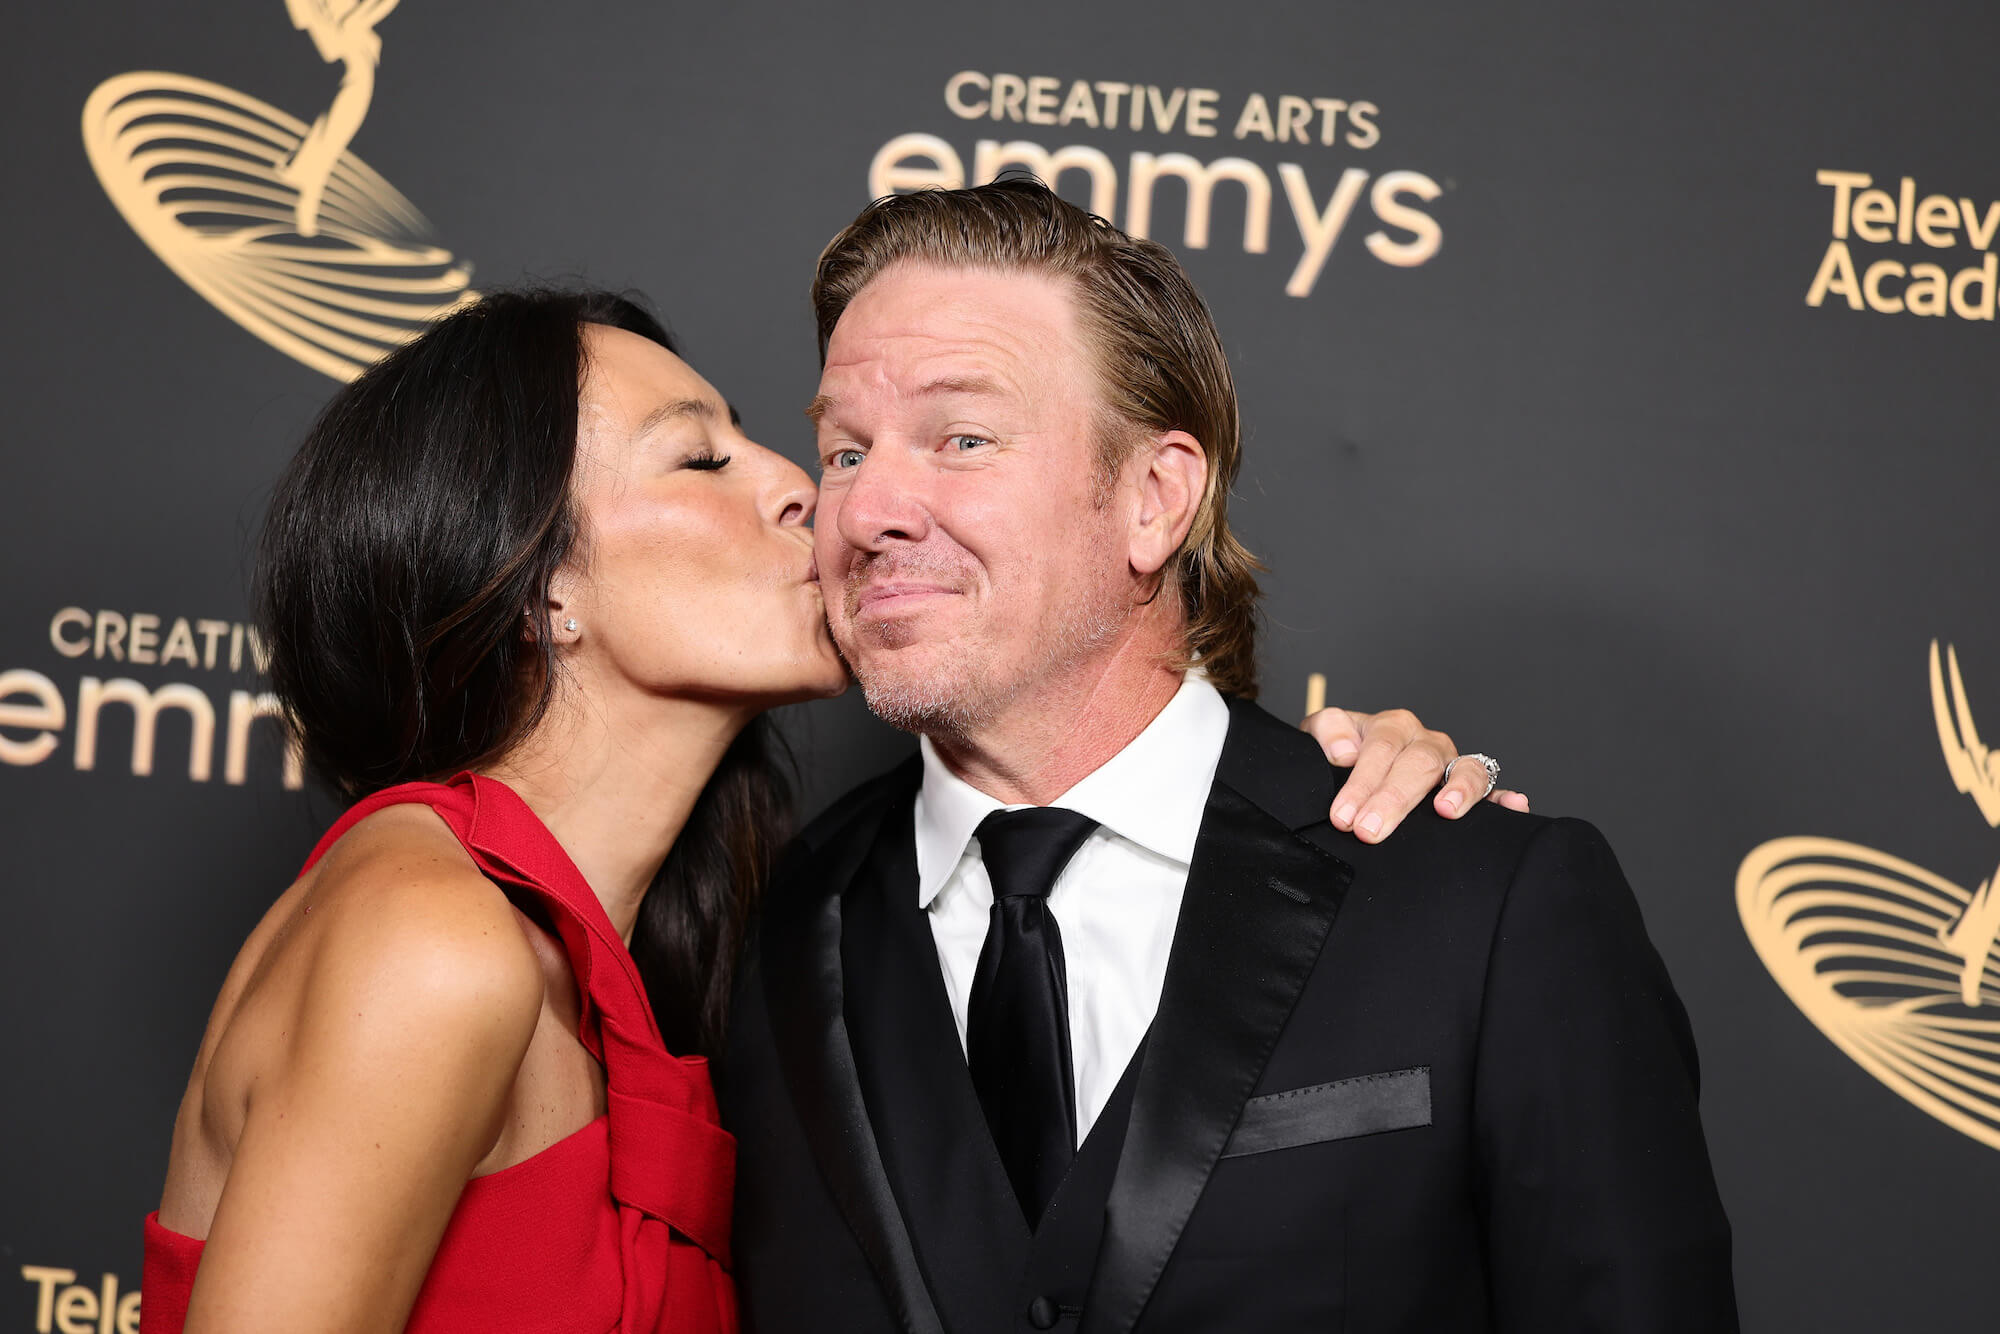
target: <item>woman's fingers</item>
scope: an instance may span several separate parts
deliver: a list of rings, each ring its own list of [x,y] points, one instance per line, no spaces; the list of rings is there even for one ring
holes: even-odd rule
[[[1491,780],[1487,768],[1474,757],[1464,756],[1451,766],[1449,776],[1434,800],[1435,810],[1448,818],[1458,818],[1487,796]]]
[[[1319,742],[1329,761],[1340,768],[1353,764],[1359,751],[1361,731],[1354,714],[1340,708],[1323,708],[1310,713],[1300,726]]]
[[[1387,837],[1435,787],[1434,809],[1445,818],[1459,819],[1483,798],[1524,813],[1530,809],[1526,794],[1500,787],[1487,794],[1489,776],[1484,764],[1469,756],[1454,766],[1441,788],[1438,782],[1459,752],[1448,734],[1427,727],[1408,709],[1374,714],[1329,707],[1311,713],[1302,724],[1335,765],[1353,770],[1331,804],[1330,820],[1337,828],[1353,831],[1363,842],[1376,843]]]
[[[1405,709],[1376,714],[1350,714],[1360,738],[1352,774],[1332,802],[1331,819],[1336,827],[1352,831],[1365,842],[1378,842],[1392,832],[1434,786],[1455,750],[1448,734],[1425,728],[1419,718]]]

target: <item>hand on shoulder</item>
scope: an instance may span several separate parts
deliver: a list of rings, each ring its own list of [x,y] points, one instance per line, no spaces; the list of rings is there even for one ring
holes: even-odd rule
[[[1330,823],[1369,844],[1383,841],[1435,788],[1431,808],[1446,819],[1458,819],[1485,800],[1518,812],[1530,809],[1526,794],[1497,787],[1482,764],[1452,762],[1461,756],[1449,735],[1428,727],[1406,708],[1377,713],[1320,707],[1314,698],[1301,727],[1318,741],[1331,764],[1353,770],[1331,804]]]

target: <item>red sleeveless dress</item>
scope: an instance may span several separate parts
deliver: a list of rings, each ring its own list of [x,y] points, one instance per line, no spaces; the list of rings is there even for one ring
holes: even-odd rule
[[[632,959],[595,896],[559,844],[520,798],[498,780],[462,774],[448,784],[413,783],[386,790],[357,803],[325,834],[305,865],[308,869],[360,818],[389,805],[420,802],[436,810],[488,877],[541,906],[568,954],[582,997],[581,1040],[607,1071],[608,1114],[520,1164],[467,1182],[406,1326],[407,1334],[468,1334],[502,1329],[594,1334],[735,1334],[738,1316],[728,1267],[735,1142],[721,1127],[706,1061],[667,1053]],[[204,1244],[161,1227],[156,1213],[146,1218],[141,1327],[144,1334],[180,1334]]]

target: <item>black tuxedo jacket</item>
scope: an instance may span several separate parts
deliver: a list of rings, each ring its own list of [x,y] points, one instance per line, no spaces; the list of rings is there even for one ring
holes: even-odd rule
[[[1022,1221],[974,1096],[916,890],[911,810],[921,773],[915,761],[851,793],[802,835],[775,878],[743,976],[721,1079],[725,1121],[739,1138],[735,1262],[748,1334],[860,1331],[955,1334],[1010,1330],[1422,1332],[1735,1331],[1729,1228],[1716,1192],[1698,1116],[1696,1054],[1687,1021],[1610,850],[1591,826],[1482,807],[1455,824],[1419,811],[1387,843],[1368,847],[1326,823],[1337,779],[1313,739],[1236,700],[1195,851],[1159,1006],[1149,1034],[1034,1235]]]

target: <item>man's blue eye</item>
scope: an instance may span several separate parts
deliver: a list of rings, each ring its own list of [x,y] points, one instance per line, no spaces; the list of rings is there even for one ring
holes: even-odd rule
[[[949,438],[951,442],[955,443],[962,449],[974,448],[990,443],[986,438],[967,434],[958,434]]]
[[[839,469],[858,467],[864,456],[861,450],[854,449],[843,449],[836,452],[829,457],[829,466]]]

